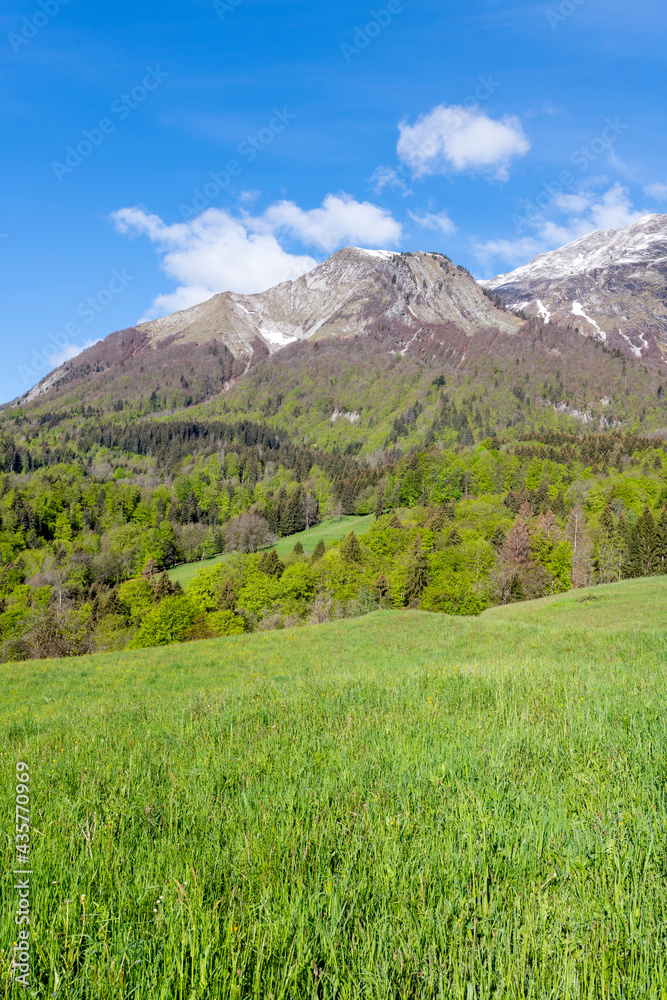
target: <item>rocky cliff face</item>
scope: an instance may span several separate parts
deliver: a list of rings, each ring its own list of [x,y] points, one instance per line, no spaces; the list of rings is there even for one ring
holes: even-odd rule
[[[143,325],[138,328],[154,345],[171,335],[182,341],[204,341],[220,336],[235,356],[251,357],[254,340],[259,337],[270,353],[298,340],[326,337],[348,337],[368,332],[370,325],[383,321],[409,329],[425,324],[455,323],[469,335],[489,327],[497,327],[505,332],[516,332],[518,325],[513,316],[499,312],[475,285],[467,271],[458,268],[442,255],[420,253],[399,256],[393,252],[346,248],[297,280],[285,282],[264,293],[249,296],[225,293],[191,309]]]
[[[655,361],[667,360],[667,215],[648,215],[630,227],[620,230],[595,232],[560,249],[538,256],[529,264],[480,284],[498,295],[508,308],[576,329],[582,334],[594,337],[634,357]]]
[[[124,364],[157,350],[165,357],[197,359],[203,350],[222,350],[232,362],[226,367],[231,381],[258,361],[297,341],[385,334],[387,349],[404,353],[418,342],[446,329],[468,338],[486,329],[514,335],[522,324],[512,313],[497,309],[468,273],[440,254],[419,253],[400,255],[392,252],[345,248],[296,281],[287,281],[259,295],[224,293],[194,307],[110,336],[52,373],[22,399],[25,403],[66,383]]]

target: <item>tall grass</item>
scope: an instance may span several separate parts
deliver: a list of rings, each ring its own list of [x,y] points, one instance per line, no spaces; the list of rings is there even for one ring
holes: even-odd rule
[[[571,628],[563,633],[541,625],[388,612],[326,626],[61,663],[9,666],[4,675],[2,810],[10,832],[15,761],[32,765],[33,834],[33,996],[69,998],[418,998],[662,998],[667,996],[667,730],[664,632]],[[13,930],[11,882],[5,877],[0,931],[4,982]],[[4,871],[12,864],[9,835],[1,844]]]

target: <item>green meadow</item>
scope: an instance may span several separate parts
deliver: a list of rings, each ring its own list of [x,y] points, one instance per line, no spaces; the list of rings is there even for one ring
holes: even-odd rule
[[[252,998],[278,1000],[317,998],[435,998],[463,1000],[667,998],[667,577],[626,582],[488,611],[474,620],[410,611],[381,611],[364,618],[148,650],[4,665],[0,673],[0,753],[2,757],[3,872],[11,869],[16,762],[29,764],[31,797],[31,986],[24,996],[71,998]],[[11,877],[3,875],[0,933],[0,997],[19,993],[8,981],[16,899]]]
[[[368,530],[375,519],[375,514],[355,516],[344,516],[338,519],[324,520],[311,529],[280,539],[275,547],[279,556],[284,556],[291,552],[297,542],[301,542],[306,553],[310,556],[321,539],[328,545],[339,540],[351,531],[360,534]],[[182,564],[168,571],[172,583],[178,582],[184,587],[203,569],[208,569],[230,558],[230,554],[222,554],[196,563]]]

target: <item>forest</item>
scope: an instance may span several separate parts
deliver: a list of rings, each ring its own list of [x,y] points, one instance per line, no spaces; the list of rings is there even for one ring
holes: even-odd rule
[[[296,443],[272,425],[248,422],[144,421],[122,424],[83,409],[33,415],[30,422],[5,418],[0,435],[0,656],[5,661],[152,646],[258,630],[281,628],[361,615],[380,607],[411,608],[456,615],[477,615],[489,606],[530,599],[575,588],[667,571],[667,486],[665,448],[661,440],[615,430],[604,433],[536,430],[505,441],[492,435],[476,443],[462,424],[456,442],[362,456],[354,446],[326,451]],[[303,532],[324,519],[363,514],[376,515],[370,530],[359,537],[352,532],[307,554],[300,541],[282,558],[272,548],[278,540]],[[174,566],[220,556],[183,589],[168,576]],[[443,396],[442,411],[453,409]]]

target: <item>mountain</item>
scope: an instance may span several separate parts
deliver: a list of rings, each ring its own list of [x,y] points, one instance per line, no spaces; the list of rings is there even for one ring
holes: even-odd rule
[[[196,400],[221,392],[262,359],[295,342],[313,339],[350,338],[382,329],[391,333],[386,340],[392,349],[404,350],[414,341],[446,328],[468,338],[488,328],[512,335],[517,333],[522,323],[510,313],[497,309],[464,268],[457,267],[444,255],[433,253],[398,254],[388,251],[345,248],[299,279],[285,282],[255,296],[226,292],[192,308],[113,334],[55,370],[20,400],[29,403],[46,393],[105,373],[99,384],[123,397],[130,386],[130,371],[136,374],[133,390],[156,382],[167,383],[176,371],[190,373],[200,388]]]
[[[575,328],[582,334],[602,340],[610,347],[644,360],[659,362],[667,359],[667,215],[647,215],[631,226],[619,230],[597,231],[559,249],[538,256],[531,262],[513,271],[480,283],[484,288],[495,293],[509,309]]]

